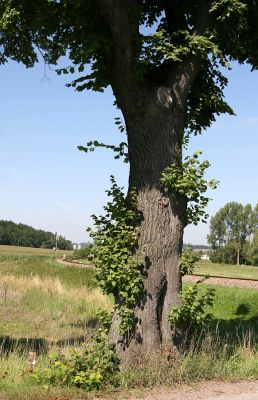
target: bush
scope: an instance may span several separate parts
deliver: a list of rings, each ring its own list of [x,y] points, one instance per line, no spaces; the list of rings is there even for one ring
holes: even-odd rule
[[[191,245],[185,245],[182,252],[181,259],[180,268],[182,275],[191,274],[192,274],[195,266],[195,263],[200,260],[200,255],[193,251],[193,250]]]
[[[203,327],[207,323],[210,318],[210,315],[206,313],[206,308],[212,305],[215,293],[215,289],[209,287],[204,294],[200,295],[198,288],[198,282],[188,288],[186,291],[180,294],[181,302],[178,306],[172,308],[169,314],[168,319],[170,323],[172,331],[181,330],[190,336],[195,331]]]
[[[91,243],[89,246],[82,248],[73,252],[73,259],[89,259],[87,258],[91,255],[93,246]]]
[[[117,376],[119,360],[115,352],[114,346],[109,340],[107,336],[111,325],[111,314],[105,311],[98,312],[99,327],[98,332],[90,339],[84,343],[81,350],[73,350],[69,358],[61,353],[52,353],[49,357],[49,367],[36,370],[34,376],[39,383],[62,386],[75,386],[87,390],[100,389],[103,384],[111,383],[113,386],[117,384]]]
[[[50,385],[63,386],[73,386],[88,390],[100,389],[103,384],[107,384],[108,382],[114,385],[116,384],[116,373],[118,370],[118,359],[116,355],[112,344],[105,340],[98,340],[90,340],[84,344],[81,351],[73,351],[69,357],[67,357],[61,353],[52,353],[49,357],[49,367],[42,369],[35,370],[34,376],[38,383]]]

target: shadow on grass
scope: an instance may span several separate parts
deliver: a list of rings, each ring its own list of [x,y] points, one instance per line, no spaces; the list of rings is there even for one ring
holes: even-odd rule
[[[215,333],[219,336],[221,340],[229,342],[230,345],[237,345],[241,342],[245,340],[252,340],[253,344],[257,343],[258,337],[258,315],[249,318],[249,319],[245,316],[244,318],[238,317],[231,319],[212,319],[209,325],[210,331]]]
[[[86,338],[85,336],[74,337],[70,337],[66,339],[60,340],[54,343],[42,338],[12,338],[8,336],[2,336],[0,339],[0,356],[5,356],[11,353],[15,352],[21,355],[26,354],[31,351],[35,352],[39,355],[48,353],[52,349],[53,345],[61,348],[68,346],[78,346],[85,342]]]
[[[15,339],[8,336],[2,336],[4,337],[0,337],[0,355],[7,355],[12,352],[16,352],[20,354],[22,354],[26,353],[30,351],[34,351],[38,354],[43,354],[47,353],[49,346],[49,345],[48,341],[42,338],[23,338]]]
[[[87,329],[96,329],[99,325],[99,320],[96,316],[96,318],[89,318],[84,320],[80,320],[76,322],[69,324],[71,327]]]

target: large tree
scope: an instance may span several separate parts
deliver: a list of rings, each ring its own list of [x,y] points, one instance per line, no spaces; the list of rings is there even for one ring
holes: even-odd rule
[[[125,121],[128,143],[128,156],[130,164],[129,189],[135,187],[137,191],[137,204],[142,216],[139,230],[138,247],[144,254],[146,271],[144,282],[144,290],[137,300],[135,307],[137,322],[135,334],[127,345],[119,338],[118,325],[113,323],[112,337],[119,344],[116,349],[122,349],[125,358],[135,351],[148,351],[156,349],[164,341],[171,343],[171,332],[167,317],[168,312],[177,301],[181,283],[180,258],[184,226],[192,220],[198,220],[191,207],[187,209],[190,201],[202,200],[193,187],[192,172],[182,159],[182,148],[191,133],[196,134],[209,127],[218,113],[233,112],[223,99],[223,90],[227,82],[221,71],[230,61],[249,62],[255,69],[258,65],[258,2],[253,0],[36,0],[0,0],[0,60],[3,64],[10,58],[23,63],[28,67],[33,66],[41,53],[46,63],[56,64],[61,56],[67,55],[70,65],[58,73],[78,73],[72,84],[77,90],[90,89],[101,91],[110,85]],[[170,188],[160,181],[165,168],[175,166],[167,172],[172,176]],[[189,172],[184,180],[185,168]]]

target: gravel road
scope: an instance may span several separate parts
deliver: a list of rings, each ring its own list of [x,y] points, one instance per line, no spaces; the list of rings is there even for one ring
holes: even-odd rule
[[[220,278],[211,277],[207,279],[204,283],[208,284],[212,284],[226,286],[243,288],[252,289],[258,290],[258,281],[246,280],[236,279],[224,278],[222,277]],[[182,278],[186,281],[196,282],[202,279],[202,277],[201,276],[187,275]]]
[[[132,396],[116,398],[120,400],[153,400],[258,400],[258,379],[253,381],[241,381],[233,383],[231,382],[204,382],[196,388],[192,388],[186,387],[175,390],[163,389],[155,389],[148,394],[142,397]]]

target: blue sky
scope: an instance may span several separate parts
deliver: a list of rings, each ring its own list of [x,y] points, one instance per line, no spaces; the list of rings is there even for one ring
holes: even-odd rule
[[[46,69],[47,79],[42,62],[33,69],[28,69],[16,63],[10,62],[0,68],[1,97],[0,120],[0,218],[25,223],[34,227],[57,232],[76,242],[87,241],[88,236],[84,229],[91,224],[90,214],[100,214],[106,201],[105,191],[109,186],[109,175],[114,174],[119,184],[126,187],[128,179],[128,166],[114,159],[112,153],[106,150],[100,150],[88,155],[77,151],[77,145],[82,145],[91,139],[97,139],[111,144],[123,141],[123,136],[114,125],[114,118],[120,114],[113,106],[113,97],[110,89],[103,94],[88,92],[77,93],[64,85],[69,81],[69,76],[61,77],[56,75],[54,71]],[[258,201],[258,170],[257,166],[258,154],[258,72],[250,72],[249,66],[235,66],[228,74],[231,82],[226,90],[226,98],[236,113],[237,117],[221,116],[209,130],[191,141],[190,152],[203,149],[203,159],[209,159],[212,165],[208,173],[208,177],[214,177],[221,182],[219,188],[209,194],[213,199],[208,208],[208,212],[211,216],[228,201],[236,201],[255,205]],[[185,242],[196,244],[205,244],[208,231],[207,223],[189,227],[185,230]]]

